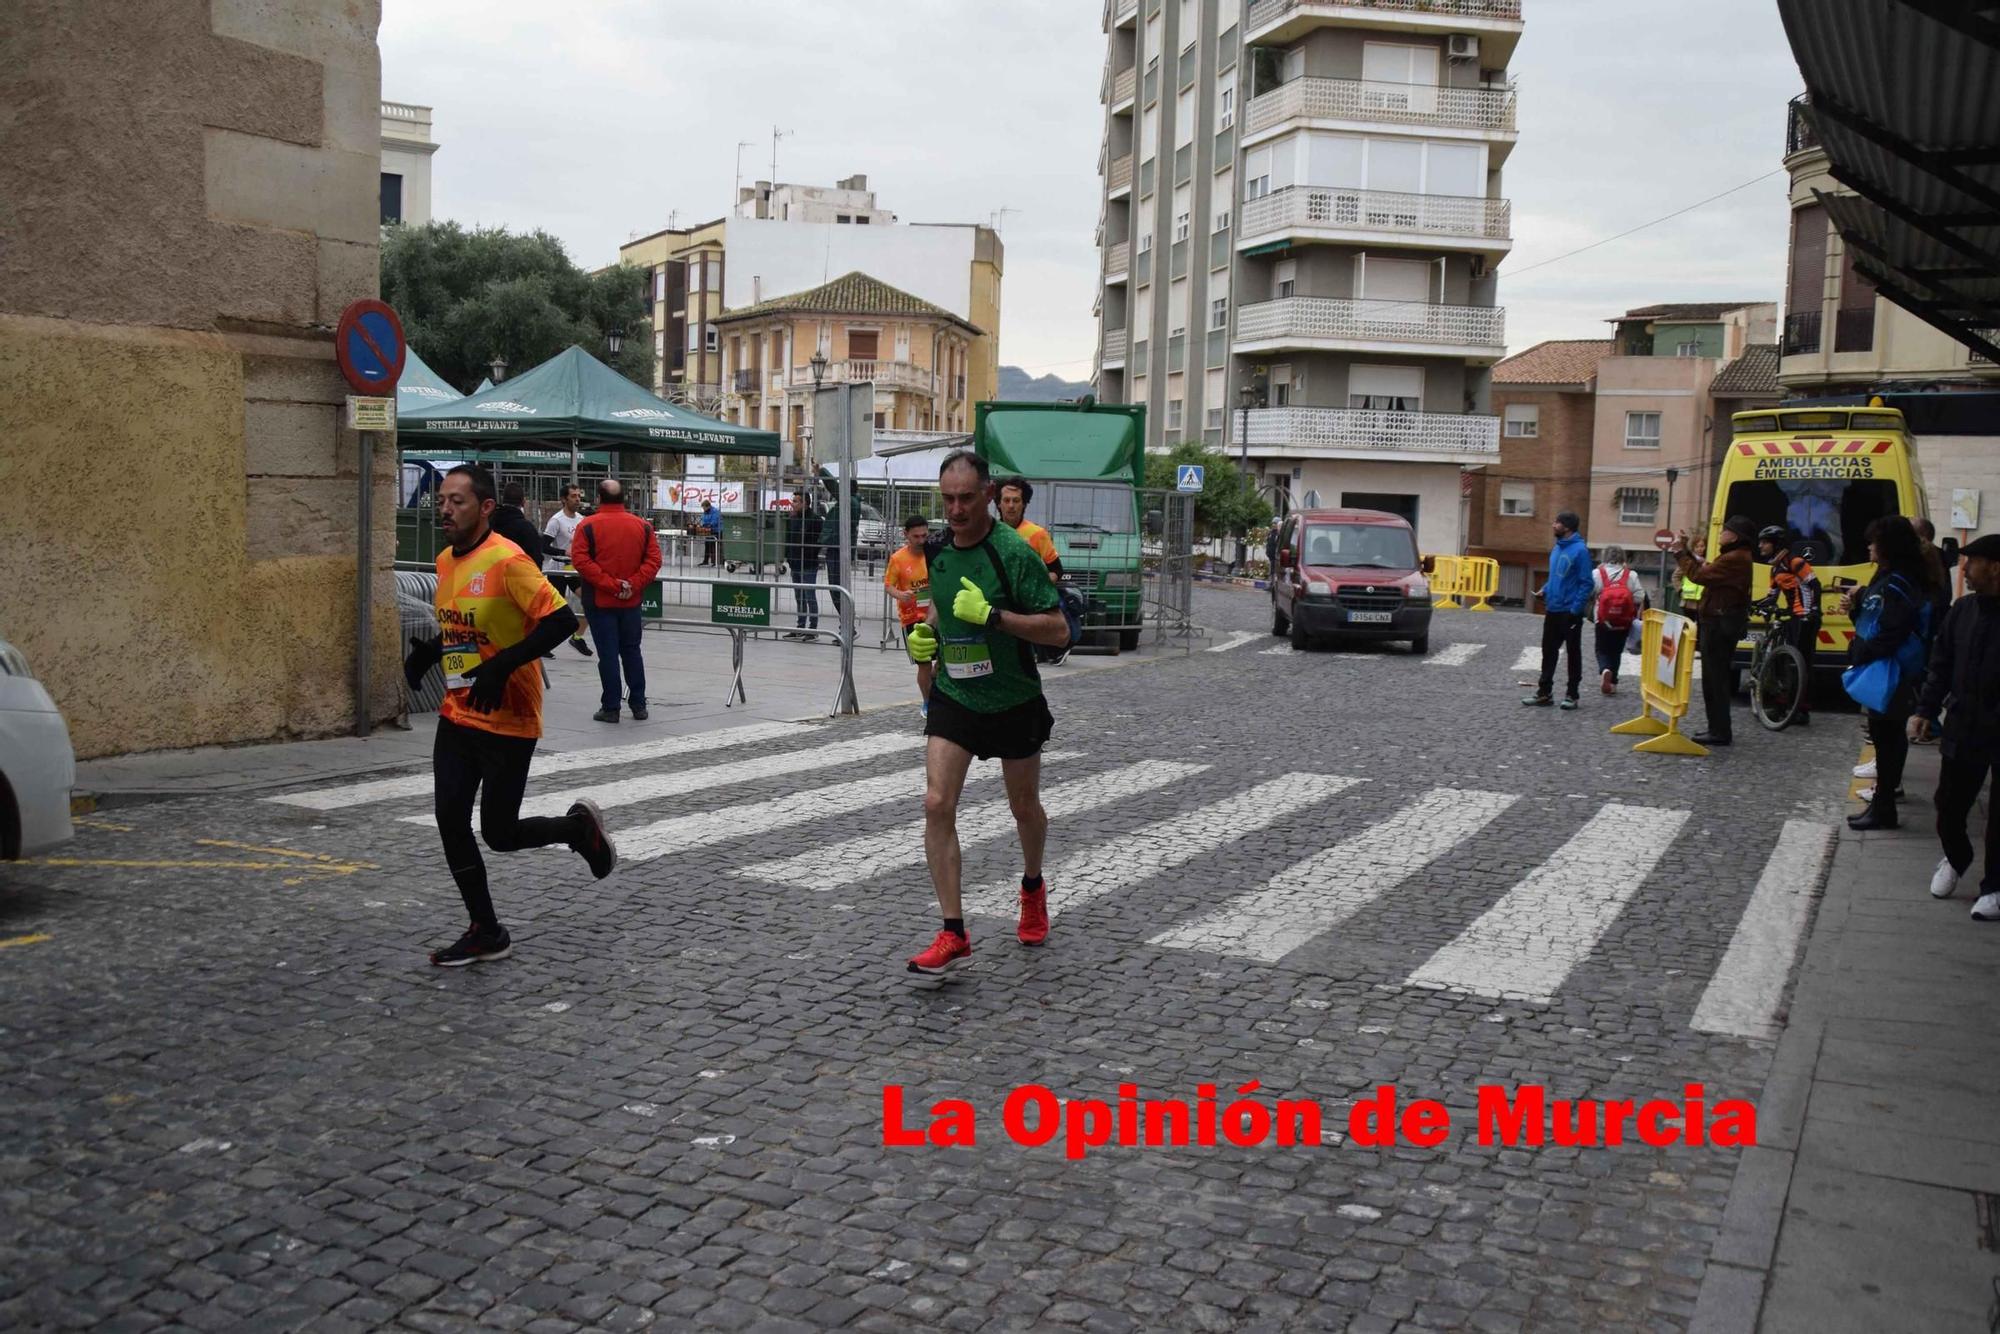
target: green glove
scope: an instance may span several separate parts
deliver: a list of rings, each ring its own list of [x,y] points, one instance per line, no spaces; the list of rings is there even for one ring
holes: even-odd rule
[[[934,659],[938,648],[938,643],[935,631],[928,623],[920,623],[910,629],[907,638],[907,647],[909,655],[913,661],[920,663],[928,662]]]
[[[982,590],[967,577],[961,577],[962,590],[956,594],[952,606],[953,614],[957,619],[970,625],[986,627],[994,616],[994,609],[985,596]]]

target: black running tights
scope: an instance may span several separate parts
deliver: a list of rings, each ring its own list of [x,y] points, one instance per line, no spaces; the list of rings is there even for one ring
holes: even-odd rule
[[[498,925],[489,892],[485,867],[471,828],[475,795],[480,796],[480,832],[491,851],[499,852],[581,842],[587,831],[582,821],[570,816],[521,818],[519,814],[536,739],[504,736],[439,719],[434,747],[435,814],[448,865],[473,923],[486,927]]]

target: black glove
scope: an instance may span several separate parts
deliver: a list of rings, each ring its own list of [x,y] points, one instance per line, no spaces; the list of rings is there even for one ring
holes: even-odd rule
[[[1753,610],[1761,615],[1768,616],[1776,614],[1777,604],[1775,597],[1768,597],[1753,603]]]
[[[509,650],[496,655],[463,674],[463,679],[470,682],[468,701],[473,709],[481,713],[489,713],[501,705],[507,681],[520,664],[520,659]]]
[[[405,679],[412,693],[419,691],[428,672],[441,661],[442,653],[441,638],[437,637],[426,639],[414,636],[410,639],[411,651],[404,661]]]

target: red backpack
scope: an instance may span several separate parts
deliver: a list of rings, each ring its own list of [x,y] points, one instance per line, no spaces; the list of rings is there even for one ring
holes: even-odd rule
[[[1604,574],[1605,587],[1598,597],[1597,615],[1599,623],[1618,631],[1628,630],[1638,616],[1638,606],[1629,586],[1632,572],[1629,567],[1622,569],[1615,581],[1600,566],[1600,572]]]

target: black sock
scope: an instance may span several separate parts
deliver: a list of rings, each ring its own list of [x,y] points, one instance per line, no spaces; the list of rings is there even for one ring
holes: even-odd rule
[[[962,939],[967,938],[963,918],[945,918],[943,924],[944,930],[953,933]]]
[[[1027,892],[1040,892],[1045,888],[1043,876],[1038,875],[1031,877],[1023,876],[1021,882],[1022,889]]]

